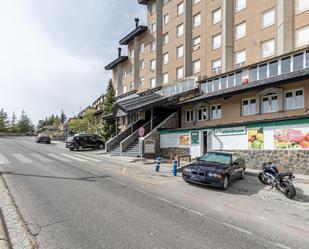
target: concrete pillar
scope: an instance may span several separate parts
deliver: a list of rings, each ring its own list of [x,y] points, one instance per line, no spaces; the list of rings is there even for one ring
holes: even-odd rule
[[[229,71],[234,69],[233,65],[234,49],[234,1],[230,0],[223,0],[223,6],[222,31],[222,35],[221,33],[222,39],[222,72],[224,72]]]
[[[163,42],[162,36],[163,28],[163,8],[162,10],[163,5],[161,0],[157,0],[156,3],[156,86],[158,86],[162,85],[163,81],[162,72],[162,66],[163,60],[162,62]]]
[[[134,89],[138,89],[139,87],[140,82],[139,79],[139,62],[140,48],[139,41],[138,37],[134,37],[134,71],[134,79],[133,77],[134,83]],[[137,18],[135,18],[135,27],[137,28],[139,25],[139,19]]]
[[[293,1],[279,0],[278,0],[277,5],[277,40],[276,38],[277,46],[277,55],[279,55],[287,53],[293,50],[293,45]]]
[[[116,70],[116,78],[117,92],[118,96],[122,94],[123,90],[122,84],[123,74],[123,70],[121,66],[121,65],[118,64]]]
[[[192,76],[192,26],[192,18],[193,20],[192,13],[192,0],[185,0],[185,10],[184,35],[184,76],[187,77]]]

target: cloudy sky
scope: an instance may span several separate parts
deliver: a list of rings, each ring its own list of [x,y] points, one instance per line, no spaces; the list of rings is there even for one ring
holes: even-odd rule
[[[140,17],[145,24],[145,11],[144,6],[138,5],[136,0],[4,0],[0,0],[0,108],[4,108],[10,115],[15,112],[19,115],[22,109],[26,111],[35,123],[40,119],[53,113],[58,114],[63,108],[68,116],[78,113],[80,109],[90,104],[105,91],[106,83],[111,76],[110,72],[104,70],[104,66],[116,58],[119,39],[134,28],[134,17]]]

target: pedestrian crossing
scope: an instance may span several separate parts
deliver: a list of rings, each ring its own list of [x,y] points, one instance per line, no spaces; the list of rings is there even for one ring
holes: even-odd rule
[[[101,162],[102,160],[96,157],[93,157],[89,155],[80,155],[77,153],[68,154],[62,153],[49,153],[45,154],[33,153],[25,154],[27,153],[12,153],[8,154],[0,153],[0,165],[11,164],[17,162],[18,162],[22,164],[32,164],[36,162],[45,163],[53,163],[57,161],[66,162],[64,163],[73,162],[85,162],[83,163],[90,162]]]

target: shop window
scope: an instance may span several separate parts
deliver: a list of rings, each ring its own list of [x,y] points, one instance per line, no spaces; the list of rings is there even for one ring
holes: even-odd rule
[[[250,82],[256,81],[257,79],[257,67],[252,67],[254,68],[250,68],[249,71],[249,78]]]
[[[294,55],[293,58],[293,69],[294,71],[297,70],[303,69],[303,57],[304,59],[303,55],[304,57],[303,53],[299,53],[301,54]]]
[[[187,110],[186,113],[186,122],[193,122],[194,120],[194,112],[191,108],[191,110]]]
[[[281,60],[281,72],[282,74],[291,72],[291,59],[292,58],[288,57]]]
[[[243,100],[242,105],[242,112],[243,116],[251,115],[255,115],[256,113],[256,99],[254,98],[250,99]]]
[[[278,99],[278,95],[276,94],[270,93],[268,94],[263,96],[262,99],[262,113],[278,112],[279,106]]]
[[[219,103],[218,105],[215,105],[211,106],[211,119],[218,119],[222,118],[222,107]]]
[[[298,90],[289,91],[285,93],[285,109],[288,110],[295,109],[304,108],[304,92],[302,89],[298,89]]]
[[[203,106],[197,109],[197,120],[200,121],[207,120],[208,118],[208,110],[206,106]]]
[[[274,61],[276,62],[271,62],[269,65],[269,77],[277,76],[278,74],[278,61]]]
[[[262,64],[264,65],[260,65],[259,68],[259,80],[267,78],[267,64]]]

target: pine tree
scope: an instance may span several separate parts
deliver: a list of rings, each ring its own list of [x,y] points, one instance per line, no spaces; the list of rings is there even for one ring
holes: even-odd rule
[[[28,132],[32,132],[34,129],[34,127],[31,121],[24,110],[23,110],[21,114],[21,116],[19,122],[18,121],[17,126],[19,130],[19,132],[24,133]]]
[[[65,115],[64,110],[61,110],[61,112],[60,119],[62,124],[64,124],[66,122],[67,118],[66,113]]]
[[[112,83],[112,80],[110,80],[108,84],[104,101],[103,106],[103,111],[104,115],[107,115],[112,113],[114,104],[116,100],[114,87]],[[111,122],[104,121],[103,127],[102,130],[102,135],[105,140],[106,141],[115,135],[117,127],[116,126],[116,122],[113,121]]]
[[[3,108],[0,111],[0,132],[7,132],[9,128],[9,120],[7,112],[5,112]]]
[[[17,122],[18,122],[15,112],[12,114],[10,129],[10,131],[13,133],[18,133],[18,131]]]

